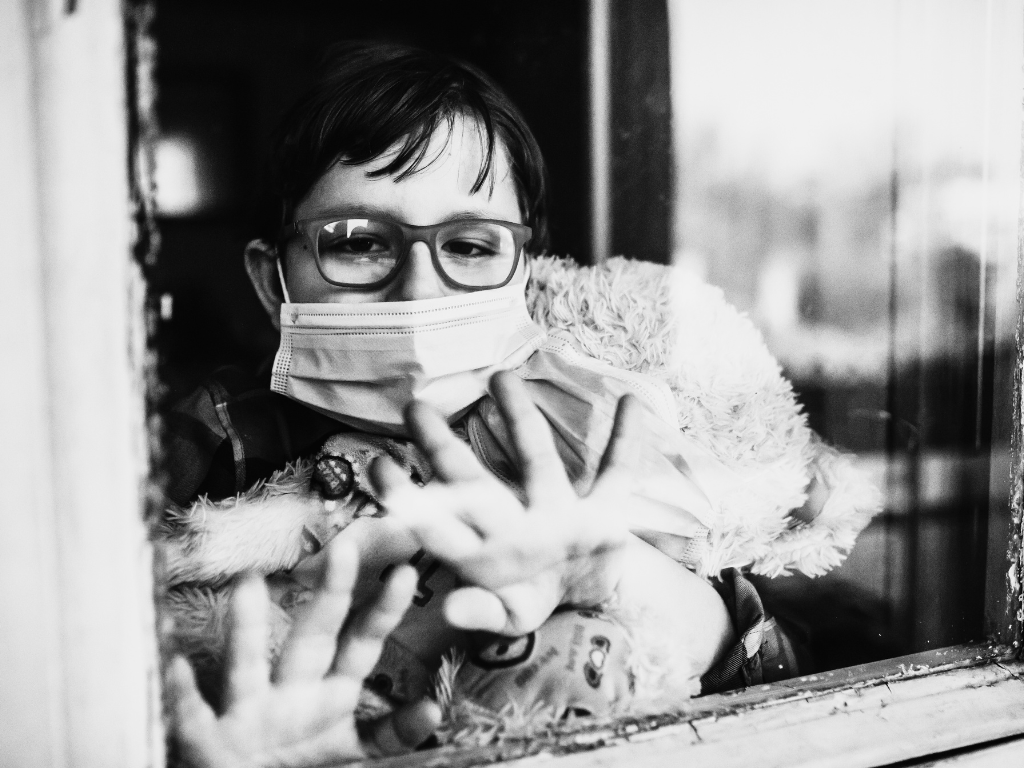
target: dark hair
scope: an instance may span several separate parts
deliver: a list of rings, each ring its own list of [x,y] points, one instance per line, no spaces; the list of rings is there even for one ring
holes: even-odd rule
[[[483,129],[486,145],[483,162],[472,189],[474,193],[493,180],[494,156],[500,146],[506,150],[524,222],[534,230],[529,251],[540,253],[548,248],[545,165],[538,145],[517,108],[493,81],[472,65],[423,50],[395,44],[350,42],[331,47],[310,90],[286,114],[276,134],[270,170],[272,193],[281,203],[284,220],[275,224],[288,223],[298,202],[335,161],[356,165],[376,159],[401,141],[401,149],[394,159],[372,175],[406,177],[436,159],[426,155],[432,136],[443,123],[450,134],[459,115],[473,116]]]

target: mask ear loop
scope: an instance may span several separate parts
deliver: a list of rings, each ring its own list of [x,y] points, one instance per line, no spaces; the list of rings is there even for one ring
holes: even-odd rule
[[[275,262],[280,282],[285,303],[291,303],[290,296],[287,287],[280,258],[276,258]]]

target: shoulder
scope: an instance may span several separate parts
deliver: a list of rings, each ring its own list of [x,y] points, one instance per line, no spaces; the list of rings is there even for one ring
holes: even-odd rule
[[[187,504],[201,494],[222,498],[239,493],[287,464],[315,449],[326,436],[341,429],[338,423],[270,391],[266,383],[238,366],[217,369],[192,392],[175,403],[163,416],[165,463],[170,501],[180,505]]]

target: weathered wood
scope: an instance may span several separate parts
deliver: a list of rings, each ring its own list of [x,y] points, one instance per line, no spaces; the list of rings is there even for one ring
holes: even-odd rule
[[[0,511],[3,534],[0,538],[0,644],[0,755],[12,765],[36,766],[61,764],[65,758],[66,717],[60,705],[62,691],[55,549],[52,538],[57,525],[50,483],[52,472],[48,418],[43,273],[40,262],[38,181],[35,165],[36,144],[33,127],[32,54],[27,3],[1,3],[0,8],[0,162],[0,225],[5,233],[4,283],[11,287],[0,302],[0,345],[7,360],[0,382],[0,463],[7,477],[17,481],[5,484]]]
[[[0,764],[15,766],[138,767],[162,762],[150,554],[140,503],[147,469],[141,366],[144,342],[141,302],[145,287],[131,254],[122,2],[93,0],[81,3],[1,3],[0,9],[0,139],[6,145],[0,157],[0,221],[5,237],[5,297],[0,300],[4,369],[0,408],[3,465],[7,474],[0,517],[0,572],[3,578],[0,624]]]
[[[1024,218],[1021,214],[1021,198],[990,203],[994,208],[1003,205],[1011,207],[1005,213],[1007,220],[1017,219],[1016,242],[1012,234],[996,232],[992,247],[994,267],[1011,274],[1016,260],[1017,305],[998,306],[995,321],[1002,333],[1016,327],[1016,355],[1011,364],[1002,364],[995,372],[994,408],[1004,408],[1012,403],[1013,418],[995,418],[993,426],[993,440],[1010,447],[1010,467],[993,460],[991,468],[986,590],[986,631],[999,642],[1020,648],[1024,623],[1024,553],[1021,548],[1024,537],[1024,402],[1021,371],[1024,364],[1024,265]],[[986,108],[993,112],[985,117],[996,133],[989,142],[994,156],[988,159],[995,179],[1002,175],[1019,190],[1022,158],[1022,119],[1019,95],[1023,86],[1021,67],[1017,66],[993,67],[988,74],[995,86],[1001,83],[1019,96],[1012,102]],[[992,29],[1006,32],[993,34],[989,40],[991,61],[1019,61],[1021,56],[1021,29],[1024,10],[1020,2],[990,3],[987,11]],[[1008,380],[1012,380],[1012,401],[1009,395]]]
[[[641,765],[646,767],[673,766],[732,768],[799,766],[810,768],[870,768],[1024,733],[1024,682],[996,665],[967,670],[956,670],[924,678],[877,685],[870,689],[838,692],[821,698],[695,722],[696,740],[686,733],[569,756],[559,760],[559,767]],[[548,758],[540,756],[512,763],[525,768]]]
[[[966,646],[897,659],[893,669],[880,664],[838,671],[839,683],[828,689],[809,690],[775,684],[728,695],[711,696],[693,700],[690,713],[680,717],[660,716],[545,735],[530,741],[509,741],[497,746],[463,750],[441,749],[397,759],[367,763],[376,766],[410,766],[458,768],[503,760],[527,767],[541,761],[557,760],[559,766],[592,765],[624,766],[675,765],[683,758],[688,766],[800,765],[845,768],[876,766],[1024,733],[1024,662],[996,662],[996,655],[1008,655],[1006,647]]]
[[[849,685],[858,685],[875,681],[908,678],[956,668],[970,667],[993,660],[1010,659],[1014,654],[1014,648],[990,643],[953,646],[826,672],[782,681],[779,685],[803,691],[819,691],[830,690]]]

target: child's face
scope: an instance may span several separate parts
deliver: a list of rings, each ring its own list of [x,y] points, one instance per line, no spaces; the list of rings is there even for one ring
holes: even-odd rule
[[[298,220],[328,216],[338,211],[356,211],[380,215],[414,226],[432,225],[458,217],[488,218],[522,223],[515,186],[504,151],[496,151],[493,164],[493,189],[488,179],[476,193],[470,193],[482,165],[485,142],[475,121],[458,118],[449,141],[444,127],[431,137],[426,159],[438,158],[400,181],[391,176],[369,177],[368,173],[385,166],[398,149],[394,148],[382,157],[363,165],[334,164],[317,182],[296,208],[294,218]],[[451,286],[435,271],[427,244],[415,242],[400,273],[390,283],[371,291],[357,291],[328,284],[320,274],[304,238],[294,238],[288,244],[285,256],[287,282],[291,300],[300,303],[345,303],[418,300],[464,293],[463,289]],[[525,260],[521,260],[513,282],[522,282],[525,274]]]

